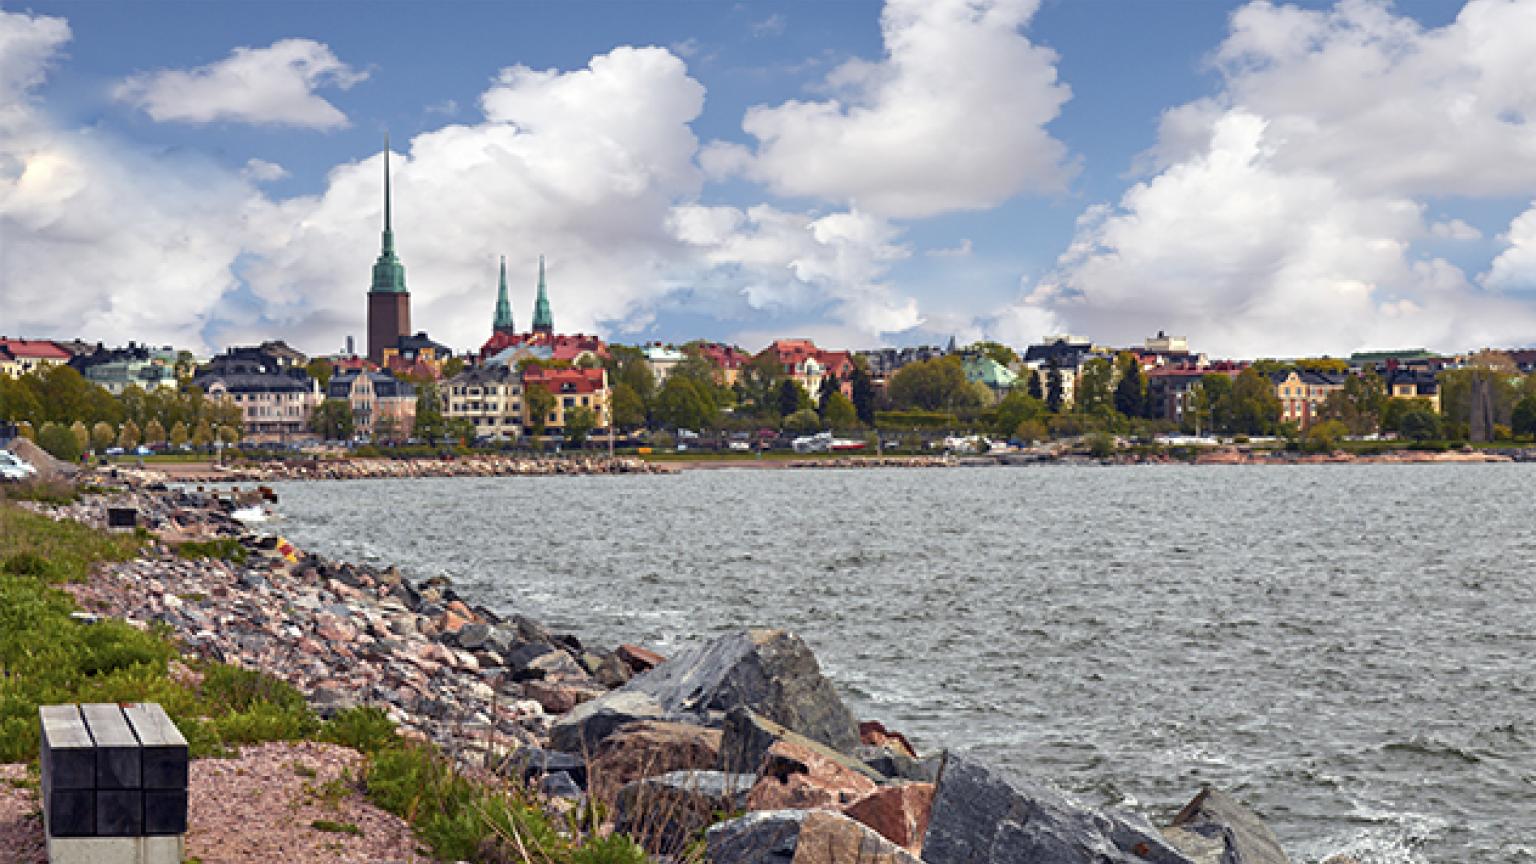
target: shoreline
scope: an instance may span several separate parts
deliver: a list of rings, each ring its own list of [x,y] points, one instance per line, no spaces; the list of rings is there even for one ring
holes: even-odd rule
[[[1536,448],[1439,451],[1405,449],[1374,453],[1310,453],[1282,450],[1255,450],[1233,444],[1184,456],[1161,453],[1123,453],[1102,457],[1060,450],[993,454],[951,454],[884,456],[865,455],[757,458],[730,456],[650,459],[645,457],[567,457],[458,456],[449,458],[385,458],[301,459],[223,466],[208,462],[148,462],[141,465],[121,462],[88,468],[89,473],[107,480],[126,478],[148,483],[225,484],[336,480],[405,479],[430,478],[631,475],[672,475],[687,471],[742,470],[811,470],[883,468],[926,469],[962,467],[1121,466],[1154,465],[1186,466],[1221,465],[1276,466],[1354,464],[1444,464],[1536,462]]]

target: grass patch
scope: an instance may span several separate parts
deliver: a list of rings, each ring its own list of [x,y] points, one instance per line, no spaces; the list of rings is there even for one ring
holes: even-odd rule
[[[248,561],[249,551],[236,537],[223,536],[205,541],[187,541],[176,547],[177,556],[188,559],[221,559],[242,565]]]
[[[168,663],[181,653],[165,628],[140,629],[110,618],[87,626],[68,617],[77,608],[72,598],[55,584],[86,579],[94,563],[132,559],[143,542],[137,535],[107,534],[70,521],[55,521],[13,506],[0,505],[0,761],[28,761],[38,755],[37,708],[47,703],[148,701],[160,703],[187,737],[194,757],[218,754],[237,744],[305,738],[319,730],[320,724],[296,689],[270,676],[219,664],[197,664],[204,680],[195,688],[169,678]]]
[[[0,488],[0,498],[11,500],[23,500],[60,506],[79,501],[80,491],[72,482],[60,479],[48,480],[35,478],[9,483]]]
[[[330,833],[336,833],[354,836],[362,836],[363,832],[360,827],[352,823],[339,822],[321,819],[310,822],[310,827],[315,830]]]

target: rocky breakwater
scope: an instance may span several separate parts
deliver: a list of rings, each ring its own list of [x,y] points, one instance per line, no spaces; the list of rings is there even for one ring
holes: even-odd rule
[[[962,463],[954,457],[945,455],[919,456],[873,456],[858,455],[825,458],[793,460],[785,463],[785,467],[796,468],[933,468],[954,467]]]
[[[149,479],[212,483],[247,482],[263,483],[290,480],[341,480],[440,477],[485,477],[676,473],[672,466],[649,463],[639,458],[468,456],[464,457],[398,459],[374,458],[299,459],[217,466],[198,471],[159,472],[160,476]]]
[[[72,590],[85,608],[144,624],[167,625],[189,650],[209,658],[267,671],[296,685],[323,716],[362,702],[382,707],[408,735],[435,741],[465,764],[492,768],[529,783],[550,799],[601,803],[619,829],[665,859],[687,855],[702,833],[712,864],[871,862],[949,864],[1064,862],[1187,864],[1287,864],[1287,858],[1261,819],[1218,790],[1204,790],[1161,831],[1136,815],[1092,808],[1039,782],[1005,775],[965,755],[920,755],[905,737],[875,722],[857,722],[803,641],[784,630],[754,629],[732,633],[665,659],[637,645],[596,650],[524,616],[502,614],[467,602],[441,577],[414,583],[395,570],[280,555],[272,539],[241,535],[246,561],[186,560],[164,548],[137,560],[111,566]],[[186,500],[162,494],[158,518],[187,529]],[[207,518],[212,531],[235,531],[215,516]]]

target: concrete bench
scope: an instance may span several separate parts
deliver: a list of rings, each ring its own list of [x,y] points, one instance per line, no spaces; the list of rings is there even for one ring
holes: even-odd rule
[[[54,864],[177,864],[181,861],[187,820],[188,752],[187,742],[158,703],[41,705],[41,780],[49,859]]]

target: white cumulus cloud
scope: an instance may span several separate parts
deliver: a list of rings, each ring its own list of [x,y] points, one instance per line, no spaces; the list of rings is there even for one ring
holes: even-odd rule
[[[262,125],[279,125],[332,130],[350,125],[345,114],[315,91],[322,88],[348,89],[368,76],[338,59],[328,46],[308,39],[290,38],[263,48],[238,47],[225,59],[191,70],[165,70],[137,74],[120,83],[113,91],[115,98],[141,108],[158,122],[209,123],[223,121]]]
[[[1344,0],[1331,9],[1311,10],[1256,1],[1234,12],[1228,37],[1213,56],[1225,84],[1218,94],[1167,111],[1158,142],[1141,163],[1155,173],[1127,190],[1117,204],[1090,206],[1054,272],[1031,288],[1028,308],[1048,309],[1097,339],[1128,344],[1158,329],[1187,334],[1201,349],[1237,356],[1343,353],[1375,346],[1423,345],[1444,350],[1529,341],[1536,330],[1536,307],[1484,290],[1456,266],[1428,255],[1416,245],[1426,238],[1476,239],[1476,230],[1457,218],[1426,224],[1427,199],[1448,194],[1491,197],[1536,194],[1536,89],[1530,85],[1528,57],[1536,55],[1536,3],[1473,0],[1446,26],[1428,30],[1380,1]],[[1509,235],[1514,245],[1483,282],[1504,285],[1520,269],[1522,228],[1518,223]]]
[[[1060,191],[1072,174],[1064,145],[1045,131],[1071,93],[1057,78],[1054,51],[1033,44],[1021,31],[1036,10],[1036,0],[888,0],[881,18],[886,55],[878,61],[852,60],[835,69],[824,82],[834,98],[751,107],[742,128],[757,140],[755,150],[716,141],[700,159],[712,176],[743,173],[781,195],[814,198],[886,217],[922,217],[950,211],[986,209],[1025,191]]]

